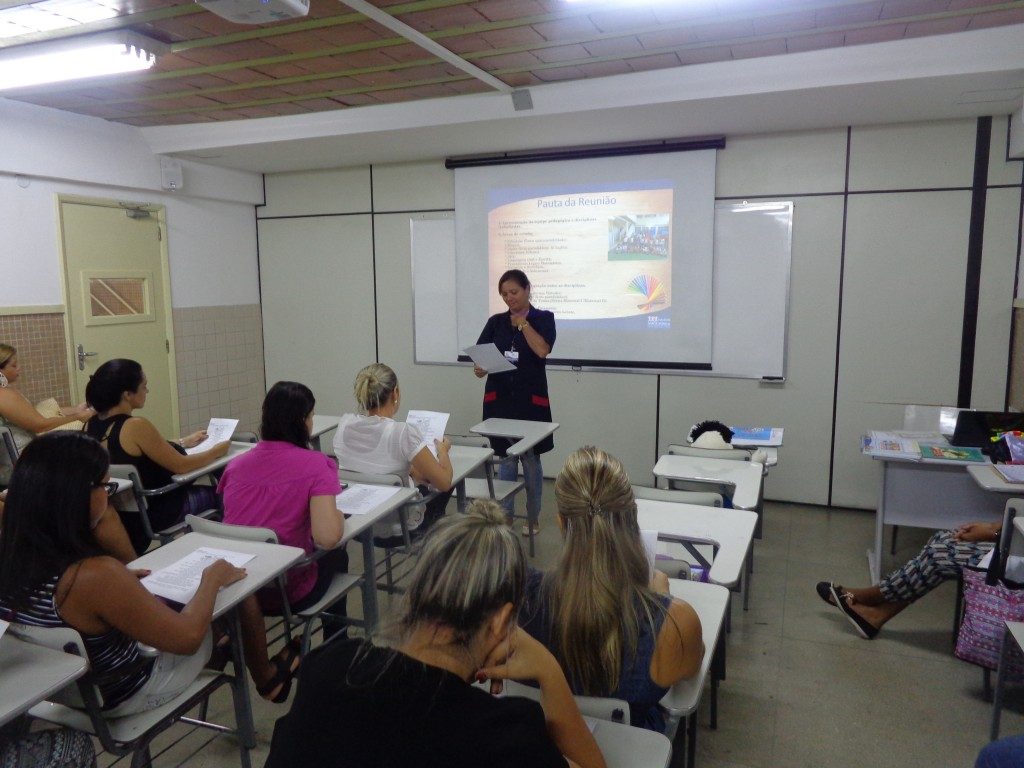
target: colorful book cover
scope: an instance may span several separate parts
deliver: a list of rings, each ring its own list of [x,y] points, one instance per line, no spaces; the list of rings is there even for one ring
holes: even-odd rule
[[[931,459],[961,461],[984,462],[986,460],[984,455],[979,448],[973,447],[963,447],[936,445],[920,445],[920,450],[922,458]]]

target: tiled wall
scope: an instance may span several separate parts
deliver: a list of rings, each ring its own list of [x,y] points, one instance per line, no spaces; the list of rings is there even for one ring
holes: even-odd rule
[[[22,375],[17,386],[30,402],[35,403],[53,397],[62,405],[70,404],[70,382],[67,368],[65,327],[62,313],[0,315],[0,342],[13,346],[17,349]]]
[[[240,419],[238,430],[256,431],[259,425],[260,408],[264,394],[264,363],[261,314],[259,304],[214,307],[180,308],[173,309],[181,433],[186,434],[206,426],[211,417],[227,417]]]

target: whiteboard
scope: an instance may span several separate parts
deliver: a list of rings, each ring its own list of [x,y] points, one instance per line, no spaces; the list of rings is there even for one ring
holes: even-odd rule
[[[712,344],[712,371],[611,368],[583,368],[587,370],[782,379],[785,373],[792,236],[793,203],[789,201],[759,201],[752,203],[718,203],[715,207]],[[455,230],[453,214],[415,216],[410,219],[413,287],[414,356],[417,364],[459,364],[456,321],[455,252]]]

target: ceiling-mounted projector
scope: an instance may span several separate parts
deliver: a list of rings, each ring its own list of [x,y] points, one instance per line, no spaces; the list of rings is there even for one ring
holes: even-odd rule
[[[199,5],[221,17],[238,24],[263,24],[306,16],[309,10],[309,0],[195,0]]]

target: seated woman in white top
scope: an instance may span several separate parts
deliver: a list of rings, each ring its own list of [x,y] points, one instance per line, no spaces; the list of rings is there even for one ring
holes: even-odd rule
[[[417,427],[393,419],[399,408],[400,392],[395,372],[385,364],[371,364],[357,374],[354,385],[354,394],[361,413],[342,415],[333,443],[339,469],[376,474],[396,474],[406,477],[425,494],[429,485],[441,493],[425,505],[427,509],[408,514],[409,529],[422,533],[443,514],[451,494],[452,480],[452,466],[448,455],[450,447],[449,440],[435,440],[436,459]],[[375,533],[379,535],[400,536],[400,527],[396,525]]]

